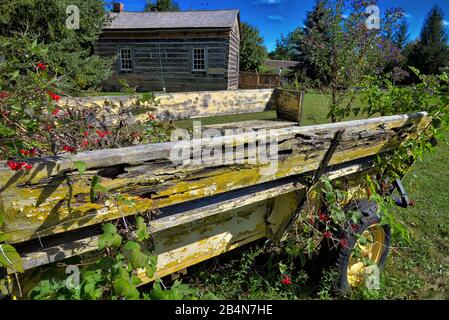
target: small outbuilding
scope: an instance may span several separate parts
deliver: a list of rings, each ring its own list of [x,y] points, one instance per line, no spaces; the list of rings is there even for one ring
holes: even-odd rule
[[[104,30],[95,46],[95,53],[101,56],[117,56],[113,74],[103,85],[104,90],[113,91],[120,89],[120,79],[126,80],[129,85],[137,88],[137,91],[165,91],[170,92],[238,89],[239,83],[240,23],[239,10],[197,11],[173,12],[125,12],[123,4],[114,5],[114,10],[110,14],[112,21]]]

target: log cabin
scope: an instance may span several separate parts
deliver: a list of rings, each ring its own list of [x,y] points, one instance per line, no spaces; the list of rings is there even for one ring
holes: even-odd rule
[[[123,4],[114,4],[113,9],[110,15],[112,22],[105,27],[94,48],[96,54],[105,57],[117,57],[112,76],[103,83],[103,91],[117,91],[121,88],[119,79],[123,79],[139,92],[146,91],[182,92],[187,91],[231,90],[238,89],[239,81],[240,23],[239,10],[196,11],[174,12],[125,12]]]

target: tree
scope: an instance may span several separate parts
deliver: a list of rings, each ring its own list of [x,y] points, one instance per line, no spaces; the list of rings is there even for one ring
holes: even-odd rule
[[[180,11],[180,7],[179,6],[175,1],[169,0],[156,0],[155,2],[148,0],[146,4],[145,12],[146,11]]]
[[[256,27],[242,21],[241,26],[241,33],[240,56],[240,70],[250,72],[256,72],[260,70],[260,68],[268,57],[267,51],[264,45],[264,41],[259,31]]]
[[[303,35],[303,30],[300,26],[286,36],[282,35],[279,39],[276,40],[276,46],[274,51],[269,54],[272,59],[282,60],[286,60],[299,61],[302,55],[302,50],[301,46]]]
[[[410,65],[418,69],[425,74],[439,74],[442,68],[449,66],[449,55],[448,36],[444,24],[444,13],[442,9],[436,5],[435,5],[427,15],[420,34],[419,41],[412,47],[408,58]]]
[[[288,36],[283,36],[285,35],[281,34],[280,38],[276,40],[276,45],[275,49],[271,52],[269,53],[269,57],[270,59],[279,60],[291,60],[291,56],[288,50],[289,41]]]
[[[391,28],[395,27],[397,19],[401,17],[401,10],[393,9],[386,12],[380,29],[370,28],[367,23],[366,6],[376,4],[375,0],[367,1],[353,0],[349,1],[339,0],[317,0],[314,10],[308,14],[305,24],[305,35],[303,41],[303,50],[312,68],[314,75],[325,86],[331,89],[331,99],[328,117],[334,122],[350,114],[355,97],[353,88],[359,85],[366,76],[375,75],[383,75],[385,68],[392,63],[399,63],[402,59],[400,52],[392,43],[389,35],[394,34]],[[350,13],[344,18],[343,13]]]
[[[402,21],[393,36],[393,42],[398,49],[403,50],[406,48],[409,43],[410,36],[409,31],[409,26],[407,22],[406,21]]]
[[[61,81],[65,83],[66,91],[76,91],[94,86],[111,75],[111,66],[112,60],[93,55],[93,44],[101,32],[103,27],[108,23],[109,19],[102,0],[11,0],[0,2],[0,42],[7,43],[9,38],[26,39],[47,45],[49,54],[45,58],[47,63],[62,76]],[[80,20],[79,29],[67,27],[66,22],[71,17],[66,12],[69,5],[74,5],[79,8],[79,14]],[[14,54],[14,50],[3,45],[1,55]]]

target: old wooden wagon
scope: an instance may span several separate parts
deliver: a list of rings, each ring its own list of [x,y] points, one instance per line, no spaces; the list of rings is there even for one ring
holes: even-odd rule
[[[324,173],[332,180],[345,178],[354,181],[372,168],[377,155],[394,151],[406,141],[415,137],[427,128],[430,120],[426,113],[421,113],[309,126],[298,126],[302,93],[278,90],[259,90],[251,92],[234,92],[232,112],[237,113],[247,106],[246,111],[277,110],[279,117],[291,120],[278,127],[273,127],[273,121],[265,124],[277,138],[277,168],[273,171],[263,172],[271,163],[247,161],[251,146],[245,133],[230,134],[220,138],[219,143],[231,143],[232,149],[222,149],[222,158],[231,157],[234,161],[219,164],[206,162],[194,163],[187,161],[175,164],[171,159],[172,152],[180,142],[173,142],[136,146],[118,149],[89,151],[55,158],[34,159],[34,168],[30,173],[14,172],[8,169],[5,162],[0,162],[0,208],[4,215],[4,225],[1,230],[3,238],[16,247],[21,256],[25,273],[20,276],[24,292],[36,280],[36,270],[74,256],[96,254],[102,223],[128,218],[131,225],[133,216],[158,209],[160,213],[147,224],[154,246],[154,254],[158,256],[156,277],[163,277],[262,238],[279,240],[302,204],[311,180]],[[197,103],[206,96],[208,107],[195,109],[196,116],[224,113],[220,106],[231,97],[216,93],[192,93],[190,97],[171,95],[169,101],[177,101],[178,107],[172,108],[162,104],[160,112],[170,118],[184,118],[193,115],[179,107]],[[123,204],[119,208],[109,201],[89,202],[90,186],[86,177],[101,176],[101,183],[113,194],[132,200],[132,204]],[[379,262],[386,251],[384,226],[379,226],[378,222],[365,228],[382,244],[371,246],[373,258]],[[192,141],[192,148],[200,146],[200,153],[208,148],[215,138]],[[81,178],[74,166],[75,160],[87,163],[87,170]],[[144,282],[153,281],[142,271],[139,275]],[[246,125],[264,129],[263,123]],[[244,151],[242,158],[235,154],[239,148]]]

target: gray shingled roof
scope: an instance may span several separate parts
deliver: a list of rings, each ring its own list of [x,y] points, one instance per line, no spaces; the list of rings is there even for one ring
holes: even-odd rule
[[[112,24],[103,29],[163,29],[194,28],[231,28],[234,24],[235,20],[239,13],[239,10],[222,10],[218,11],[196,11],[174,12],[132,12],[110,13],[110,15],[113,19]]]

